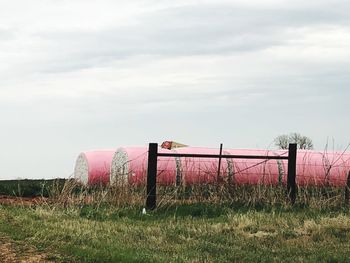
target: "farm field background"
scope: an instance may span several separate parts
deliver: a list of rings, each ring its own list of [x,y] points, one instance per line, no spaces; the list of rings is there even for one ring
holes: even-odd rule
[[[65,179],[55,179],[43,180],[45,179],[37,180],[24,179],[22,180],[0,180],[0,195],[8,196],[29,197],[47,197],[53,192],[54,188],[60,191],[64,185],[67,180]]]
[[[41,260],[55,262],[283,262],[349,262],[350,244],[350,209],[347,205],[328,206],[324,203],[319,206],[310,206],[298,203],[293,207],[286,205],[257,204],[245,205],[238,203],[216,202],[170,203],[152,212],[142,214],[142,204],[133,204],[128,207],[114,205],[107,202],[71,203],[57,199],[53,196],[31,203],[0,204],[0,224],[1,242],[11,243],[18,258],[23,258],[24,251],[39,255]]]

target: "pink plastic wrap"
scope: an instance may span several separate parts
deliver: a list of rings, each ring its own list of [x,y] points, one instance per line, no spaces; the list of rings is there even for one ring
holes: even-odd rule
[[[164,185],[176,185],[181,183],[186,185],[208,183],[226,180],[235,184],[262,184],[269,185],[286,184],[288,168],[287,160],[240,159],[222,158],[219,178],[217,177],[218,167],[218,158],[158,157],[157,176],[157,183]],[[84,152],[78,157],[75,170],[75,178],[88,185],[115,183],[120,180],[131,185],[145,185],[147,175],[148,147],[123,147],[116,150],[103,150]],[[311,185],[318,186],[328,185],[333,186],[345,186],[350,167],[350,152],[325,152],[298,150],[297,157],[297,172],[296,181],[299,186]],[[288,156],[288,150],[282,150],[272,151],[256,149],[224,149],[222,154],[237,155],[282,156]],[[159,148],[158,152],[167,153],[208,154],[219,154],[219,149],[190,147],[170,150]]]
[[[127,182],[132,185],[141,185],[146,183],[148,162],[148,147],[123,147],[118,149],[114,155],[111,168],[111,182],[114,183],[120,181]],[[157,178],[157,183],[164,185],[171,185],[175,183],[177,170],[176,168],[175,157],[158,157]],[[171,151],[162,148],[158,148],[158,152],[162,152],[166,153]]]
[[[277,160],[255,159],[231,159],[233,166],[233,182],[236,184],[255,184],[276,185],[283,181],[283,173]],[[279,153],[275,153],[272,151],[256,149],[229,149],[224,152],[230,155],[238,155],[261,156],[273,156],[282,155]]]
[[[107,150],[86,151],[80,154],[76,162],[75,170],[74,172],[74,176],[76,179],[84,184],[93,185],[101,184],[106,186],[110,180],[110,173],[112,158],[116,150]]]
[[[348,174],[350,170],[350,154],[347,152],[322,152],[306,150],[298,150],[297,155],[297,160],[296,179],[297,185],[304,186],[308,185],[321,186],[325,185],[336,186],[345,186],[346,184]],[[285,174],[287,174],[287,161],[283,161],[283,169]]]
[[[227,177],[229,173],[229,165],[226,159],[223,158],[221,162],[220,176],[218,179],[218,170],[219,158],[209,158],[187,157],[182,157],[177,159],[179,172],[178,173],[180,177],[179,179],[183,184],[187,185],[209,183],[213,183],[219,179],[220,181]],[[176,153],[189,154],[219,154],[219,150],[210,148],[188,147],[175,149],[172,151]]]

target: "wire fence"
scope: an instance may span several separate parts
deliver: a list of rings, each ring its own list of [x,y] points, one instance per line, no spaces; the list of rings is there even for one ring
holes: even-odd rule
[[[222,154],[222,144],[220,145],[220,154],[174,153],[158,153],[158,144],[154,143],[149,143],[147,178],[147,188],[146,207],[149,209],[155,209],[157,205],[157,177],[160,177],[159,173],[158,164],[159,157],[173,157],[184,158],[184,161],[179,164],[180,167],[176,182],[179,182],[178,186],[189,184],[207,183],[212,181],[217,183],[225,181],[223,179],[224,174],[221,174],[221,161],[224,159],[237,159],[260,160],[263,161],[252,162],[251,166],[242,167],[236,172],[231,172],[234,168],[231,163],[231,169],[229,169],[229,163],[227,160],[226,167],[231,173],[227,178],[232,180],[233,175],[236,177],[245,171],[265,164],[270,160],[288,160],[287,187],[287,195],[291,203],[294,203],[296,198],[296,183],[295,179],[296,175],[296,166],[297,148],[296,144],[290,144],[289,147],[288,156],[283,156],[277,155],[273,156],[267,155],[240,155]],[[202,164],[206,163],[205,168],[204,177],[201,173],[201,169],[198,169],[198,165]],[[192,172],[191,176],[185,175],[189,165]],[[209,160],[216,159],[218,160],[218,167]],[[202,159],[198,162],[194,162],[197,158]],[[215,177],[215,170],[217,170],[217,173]],[[257,179],[254,177],[253,181]],[[196,171],[193,173],[194,168]],[[207,159],[207,163],[204,159]],[[248,178],[249,181],[252,178]]]

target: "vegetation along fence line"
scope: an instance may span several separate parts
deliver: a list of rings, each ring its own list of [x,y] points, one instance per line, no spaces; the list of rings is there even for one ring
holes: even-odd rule
[[[220,175],[221,158],[240,159],[252,159],[275,160],[288,160],[287,188],[287,195],[290,203],[294,204],[296,200],[297,191],[296,178],[296,171],[297,149],[297,144],[289,144],[289,149],[288,156],[273,156],[251,155],[232,155],[222,154],[222,143],[220,146],[220,150],[219,154],[201,154],[167,153],[158,153],[158,143],[150,143],[149,146],[148,159],[147,182],[147,187],[146,208],[152,210],[156,208],[157,204],[157,189],[156,185],[157,179],[157,167],[158,157],[175,157],[210,158],[217,158],[219,163],[217,178],[221,177]]]

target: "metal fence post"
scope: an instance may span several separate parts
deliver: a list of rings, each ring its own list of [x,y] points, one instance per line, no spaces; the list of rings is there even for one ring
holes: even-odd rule
[[[289,144],[288,162],[288,166],[287,185],[287,191],[288,197],[292,205],[293,204],[294,204],[296,200],[297,193],[296,176],[296,166],[297,148],[297,144]]]
[[[150,143],[149,146],[148,160],[147,181],[147,191],[146,208],[152,210],[156,208],[156,188],[157,166],[158,144],[156,143]]]
[[[222,163],[222,153],[223,145],[221,142],[220,146],[219,159],[218,167],[217,178],[217,183],[219,183],[220,179],[221,161]]]
[[[348,204],[350,203],[350,171],[349,171],[347,179],[347,182],[345,188],[345,203]]]

